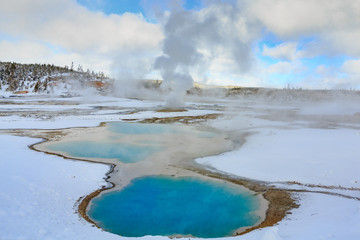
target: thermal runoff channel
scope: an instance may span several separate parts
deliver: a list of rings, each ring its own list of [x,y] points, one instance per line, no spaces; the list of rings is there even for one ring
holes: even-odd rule
[[[93,200],[88,215],[104,229],[110,232],[129,237],[137,237],[149,235],[188,235],[207,238],[230,236],[236,233],[237,228],[255,225],[260,218],[256,213],[259,203],[258,199],[250,192],[228,183],[206,180],[199,178],[187,177],[149,176],[134,180],[122,190],[103,194]]]

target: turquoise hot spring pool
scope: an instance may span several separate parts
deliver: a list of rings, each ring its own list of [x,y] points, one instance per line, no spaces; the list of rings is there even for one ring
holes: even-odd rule
[[[105,133],[108,133],[105,139],[97,140],[81,140],[61,142],[56,142],[47,146],[47,149],[52,151],[63,152],[71,157],[78,158],[89,158],[116,159],[121,162],[126,163],[135,163],[143,160],[150,155],[162,150],[163,148],[156,138],[164,134],[171,134],[175,136],[177,134],[191,134],[203,138],[210,138],[216,136],[216,134],[212,132],[196,130],[177,125],[155,124],[130,123],[122,122],[114,122],[112,123],[107,123],[105,128],[103,128]],[[147,140],[130,143],[119,142],[119,139],[125,139],[129,136],[135,136],[138,135],[145,135]]]
[[[177,235],[210,238],[229,236],[234,235],[238,228],[252,226],[259,221],[261,217],[256,213],[260,206],[260,200],[253,193],[233,184],[217,180],[213,180],[203,177],[177,177],[156,175],[139,177],[132,180],[130,184],[119,190],[112,190],[98,196],[91,200],[87,214],[96,224],[105,230],[122,236],[135,237],[150,235],[157,235],[170,236]],[[100,129],[101,134],[99,138],[84,138],[84,140],[56,142],[46,147],[52,151],[63,152],[73,157],[111,159],[115,159],[123,163],[137,163],[143,161],[150,155],[162,150],[165,134],[169,137],[183,137],[185,133],[201,138],[205,138],[211,142],[211,138],[216,137],[216,133],[198,130],[190,127],[154,124],[126,123],[121,122],[117,123],[109,123],[104,127]]]
[[[256,224],[260,218],[255,212],[259,207],[259,199],[250,192],[228,183],[193,177],[149,176],[135,179],[124,189],[107,193],[93,199],[88,214],[99,226],[107,231],[126,237],[137,237],[149,235],[161,235],[170,236],[179,234],[205,238],[211,238],[229,236],[233,235],[236,229]]]

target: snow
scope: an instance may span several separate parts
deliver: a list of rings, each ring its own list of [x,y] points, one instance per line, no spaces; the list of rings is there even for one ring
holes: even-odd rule
[[[215,111],[199,110],[188,110],[190,111],[177,113],[171,112],[164,112],[144,111],[137,113],[131,114],[127,114],[123,111],[119,111],[109,114],[99,114],[98,115],[96,111],[88,115],[74,116],[64,115],[66,116],[54,116],[48,119],[47,115],[43,115],[32,117],[32,115],[26,116],[11,115],[9,116],[0,117],[1,124],[0,129],[53,129],[75,127],[91,127],[98,126],[102,122],[123,121],[121,120],[143,119],[156,117],[160,118],[182,116],[198,116],[208,114],[219,113]]]
[[[357,168],[360,157],[360,130],[344,129],[311,129],[307,128],[297,129],[265,129],[247,138],[243,146],[237,150],[220,155],[197,159],[198,163],[208,165],[224,172],[248,178],[272,182],[296,181],[301,183],[308,184],[308,183],[334,186],[353,187],[360,188],[360,176]]]
[[[302,111],[303,114],[312,115],[310,114],[321,115],[352,115],[360,112],[359,106],[357,102],[352,102],[352,103],[341,101],[337,101],[339,102],[329,102],[325,103],[323,102],[309,105],[305,107]]]
[[[38,139],[0,135],[0,151],[3,155],[0,159],[0,186],[1,190],[0,199],[0,223],[1,221],[0,239],[73,239],[74,235],[78,239],[100,239],[105,237],[107,239],[116,239],[115,235],[100,231],[83,220],[80,220],[75,211],[74,205],[79,198],[106,184],[103,178],[105,173],[109,170],[109,166],[76,161],[65,160],[58,157],[48,155],[30,150],[27,146],[40,141]]]
[[[38,110],[47,111],[63,111],[71,109],[90,109],[90,107],[86,106],[71,106],[67,105],[57,106],[55,109],[54,106],[48,105],[49,106],[43,105],[26,105],[25,107],[22,105],[0,105],[1,109],[5,110],[6,111],[29,111],[29,109],[33,110],[34,111]]]
[[[153,109],[162,109],[163,103],[158,102],[119,98],[104,97],[98,96],[92,100],[96,102],[83,101],[84,99],[79,97],[73,98],[56,98],[52,99],[47,96],[42,98],[38,96],[37,98],[8,99],[0,99],[0,111],[8,113],[0,117],[0,129],[53,129],[75,127],[90,127],[97,126],[102,122],[107,122],[134,119],[143,119],[156,117],[160,118],[182,116],[196,116],[220,112],[212,110],[192,109],[182,112],[158,112]],[[48,105],[35,104],[33,103],[47,101]],[[3,104],[10,101],[18,104]],[[110,108],[103,111],[102,108]],[[71,110],[71,114],[67,113]]]
[[[291,215],[277,225],[273,227],[257,230],[245,235],[244,238],[238,238],[249,240],[256,239],[267,240],[281,240],[326,239],[340,240],[347,239],[358,239],[360,235],[360,203],[356,200],[342,198],[320,194],[304,193],[301,196],[301,204],[300,208],[293,210]]]
[[[101,122],[158,117],[193,116],[214,113],[223,113],[224,117],[207,122],[210,126],[226,131],[235,136],[247,136],[239,139],[240,145],[233,151],[210,157],[195,160],[214,170],[258,180],[269,181],[271,185],[295,190],[324,191],[359,198],[359,190],[331,189],[294,185],[289,185],[284,181],[296,181],[301,183],[360,188],[359,166],[360,152],[360,107],[352,102],[301,104],[303,103],[270,102],[236,99],[222,99],[205,102],[192,102],[187,104],[188,112],[156,112],[164,106],[162,102],[97,96],[92,99],[77,98],[54,98],[36,95],[18,98],[0,98],[0,129],[52,129],[83,126],[97,126]],[[4,135],[0,132],[0,239],[87,239],[127,239],[101,230],[92,226],[75,213],[77,200],[106,184],[104,177],[109,168],[105,165],[69,160],[31,150],[28,146],[42,140],[33,138]],[[360,239],[360,200],[317,193],[296,193],[300,206],[275,226],[256,230],[241,236],[226,238],[233,240],[254,240],[353,239]],[[170,239],[166,237],[155,236],[147,236],[139,239]],[[42,100],[46,105],[39,104]]]

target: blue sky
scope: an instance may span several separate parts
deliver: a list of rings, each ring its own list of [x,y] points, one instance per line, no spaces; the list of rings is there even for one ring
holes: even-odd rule
[[[77,2],[92,11],[98,11],[103,12],[106,14],[122,14],[126,12],[137,13],[143,13],[144,15],[144,9],[142,6],[142,0],[117,0],[119,1],[113,0],[106,1],[100,0],[77,0]]]
[[[135,13],[141,13],[146,17],[148,11],[146,8],[150,5],[156,5],[162,7],[162,10],[169,10],[170,1],[158,0],[77,0],[77,2],[92,11],[99,11],[109,15],[110,14],[122,14],[126,12]],[[190,10],[191,9],[195,10],[197,9],[201,9],[202,5],[202,0],[185,0],[182,5],[186,9]]]
[[[80,64],[87,68],[106,72],[114,77],[143,78],[161,78],[161,74],[153,66],[159,56],[173,57],[164,52],[163,45],[171,35],[178,37],[203,57],[191,66],[181,66],[197,81],[213,84],[274,87],[331,88],[360,88],[360,16],[360,1],[345,0],[328,2],[328,0],[289,0],[280,2],[276,0],[191,0],[177,1],[183,8],[182,14],[192,19],[185,19],[166,30],[167,19],[171,19],[175,1],[158,0],[61,0],[43,1],[39,0],[27,1],[16,0],[9,2],[1,1],[0,6],[0,61],[4,61],[52,63],[58,65]],[[233,53],[239,51],[244,55],[235,57]],[[212,25],[205,25],[206,19],[212,21]],[[127,71],[126,76],[118,76]]]

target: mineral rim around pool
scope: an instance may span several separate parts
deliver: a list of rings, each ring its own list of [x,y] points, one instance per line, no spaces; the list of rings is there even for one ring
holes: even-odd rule
[[[219,154],[234,148],[233,143],[225,134],[192,126],[155,124],[126,123],[121,122],[103,124],[99,127],[93,128],[79,128],[62,130],[65,136],[33,146],[38,150],[83,160],[112,164],[115,168],[109,175],[108,181],[114,183],[114,187],[104,191],[90,202],[87,208],[89,217],[99,226],[108,231],[125,236],[164,235],[189,235],[199,237],[220,237],[233,235],[240,229],[258,224],[264,219],[267,203],[261,195],[256,195],[240,186],[217,180],[213,180],[193,171],[187,169],[202,168],[193,161],[195,158]]]
[[[149,235],[187,235],[208,238],[232,236],[238,228],[255,225],[261,218],[256,212],[260,206],[260,200],[250,192],[228,183],[210,180],[206,180],[196,177],[149,176],[135,179],[127,186],[121,190],[109,192],[93,199],[91,207],[88,212],[89,217],[95,221],[100,227],[110,232],[129,237],[137,237]]]

